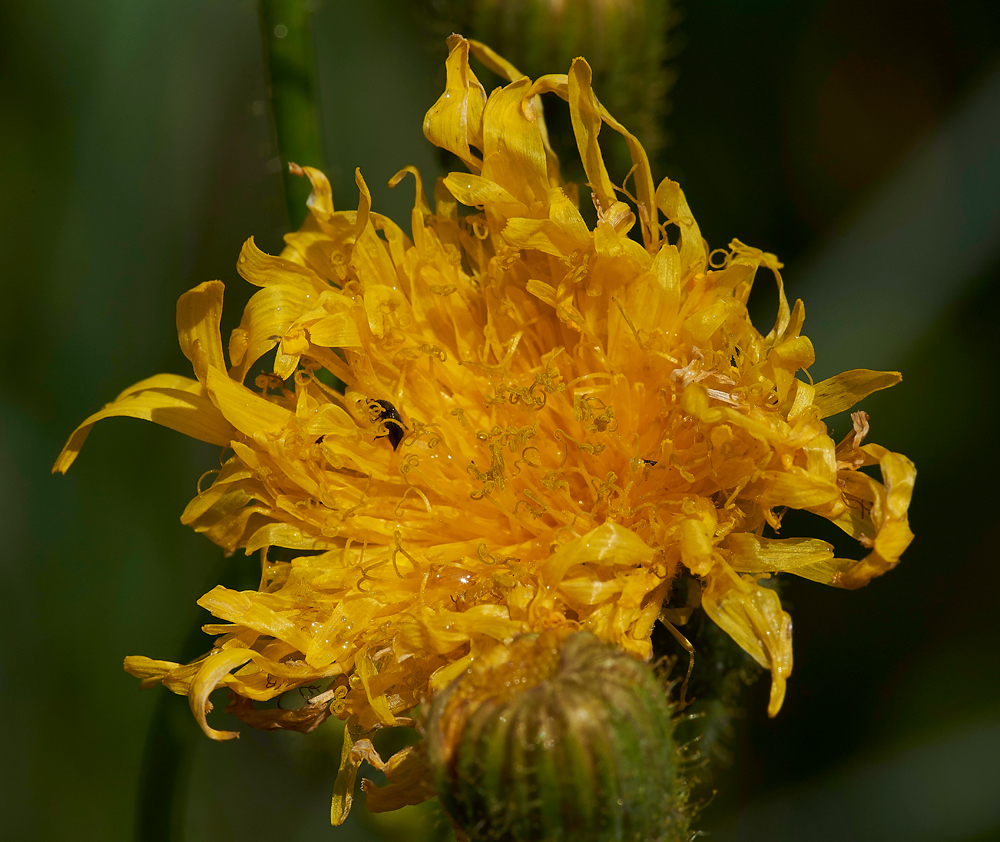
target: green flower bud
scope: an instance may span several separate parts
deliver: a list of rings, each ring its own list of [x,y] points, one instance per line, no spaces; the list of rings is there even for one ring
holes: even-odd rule
[[[584,631],[572,634],[554,630],[522,637],[492,652],[435,698],[428,716],[428,743],[430,763],[443,807],[471,842],[530,842],[564,840],[576,842],[670,842],[687,839],[686,786],[679,770],[681,758],[673,740],[674,721],[665,690],[650,667]]]

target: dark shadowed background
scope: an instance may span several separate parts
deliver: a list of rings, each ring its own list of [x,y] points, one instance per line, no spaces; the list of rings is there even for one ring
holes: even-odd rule
[[[0,313],[6,376],[0,379],[0,509],[5,587],[0,693],[0,838],[15,840],[328,840],[442,838],[446,833],[430,809],[375,820],[359,807],[345,828],[329,829],[329,799],[340,748],[335,724],[313,735],[245,733],[240,741],[216,744],[201,736],[184,700],[161,689],[141,693],[120,664],[129,653],[182,661],[205,649],[197,598],[217,583],[253,582],[257,559],[222,552],[177,521],[202,472],[216,464],[217,450],[156,426],[120,418],[101,423],[67,478],[50,476],[51,465],[72,427],[127,386],[155,372],[190,373],[176,342],[173,305],[183,290],[216,277],[228,283],[225,330],[234,326],[250,290],[234,272],[241,243],[249,236],[274,253],[288,224],[268,107],[257,4],[248,0],[35,0],[0,7]],[[737,238],[781,256],[790,297],[804,297],[818,379],[850,367],[899,368],[904,383],[865,401],[875,440],[916,460],[919,476],[910,520],[917,537],[896,572],[855,593],[795,580],[784,598],[795,621],[795,670],[780,717],[766,720],[766,681],[751,691],[732,766],[700,825],[716,840],[916,840],[920,842],[983,842],[1000,838],[1000,545],[996,352],[1000,306],[1000,21],[991,1],[893,3],[886,0],[713,0],[686,4],[671,40],[676,77],[657,174],[679,179],[712,248]],[[379,210],[406,224],[413,195],[384,185],[406,163],[435,176],[442,166],[420,127],[443,82],[444,44],[431,42],[421,16],[433,7],[396,0],[319,0],[312,9],[325,158],[338,208],[356,207],[353,169],[361,166]]]

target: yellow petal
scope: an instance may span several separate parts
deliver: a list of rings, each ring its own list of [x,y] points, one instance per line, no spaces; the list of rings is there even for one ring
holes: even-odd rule
[[[908,523],[908,509],[911,501],[916,471],[912,462],[903,455],[885,451],[880,460],[880,468],[883,476],[884,490],[872,508],[871,516],[876,528],[872,551],[864,558],[856,563],[837,580],[840,586],[852,589],[865,585],[873,578],[882,575],[897,564],[902,553],[914,539]]]
[[[314,295],[300,286],[285,284],[272,284],[255,293],[246,306],[240,325],[230,336],[229,351],[232,362],[236,369],[233,374],[240,380],[244,377],[259,358],[275,347],[303,312],[310,308]]]
[[[207,366],[213,366],[221,370],[226,370],[221,338],[220,325],[223,306],[224,284],[220,281],[205,282],[185,293],[178,299],[176,317],[179,343],[184,354],[192,362],[196,375],[204,383]]]
[[[267,400],[229,377],[215,368],[209,368],[207,378],[208,390],[214,402],[230,424],[241,432],[250,437],[277,436],[293,416],[291,412]]]
[[[603,125],[598,102],[591,86],[593,72],[585,60],[578,58],[572,63],[568,76],[568,99],[573,129],[581,159],[590,186],[596,195],[602,209],[609,210],[617,201],[614,188],[607,171],[598,141],[598,136]]]
[[[145,656],[126,656],[123,666],[126,672],[135,677],[141,679],[140,688],[147,689],[161,683],[164,676],[181,665],[175,662],[151,659]]]
[[[489,69],[497,75],[511,82],[524,78],[524,74],[506,59],[494,51],[487,45],[476,40],[469,39],[470,49],[474,56]],[[448,39],[449,47],[454,43],[453,39],[458,39],[457,35],[453,35]]]
[[[819,506],[839,498],[840,492],[834,480],[810,473],[797,465],[785,471],[770,470],[762,472],[761,478],[747,485],[740,495],[741,499],[752,499],[765,508],[784,506],[795,508],[809,508]]]
[[[382,769],[390,783],[380,788],[368,780],[363,780],[363,788],[366,795],[366,806],[371,813],[385,812],[424,802],[437,794],[433,781],[433,776],[426,759],[423,745],[406,747],[392,756]]]
[[[444,183],[447,188],[458,201],[468,206],[481,206],[488,203],[492,205],[500,204],[509,206],[511,211],[510,215],[515,215],[514,210],[524,214],[526,210],[522,204],[503,188],[494,182],[477,175],[465,173],[450,173],[445,179]]]
[[[288,523],[269,523],[256,530],[246,543],[245,552],[249,555],[260,549],[273,546],[302,550],[325,550],[337,546],[335,539],[325,539],[319,536],[306,533],[298,526]]]
[[[680,267],[682,276],[704,272],[707,266],[708,256],[704,241],[683,192],[677,183],[665,178],[655,190],[655,204],[664,214],[666,224],[676,225],[680,233]]]
[[[328,288],[328,284],[309,268],[281,257],[276,257],[266,254],[257,247],[252,236],[244,244],[237,263],[237,269],[240,275],[250,283],[262,288],[274,284],[283,284],[301,287],[306,292],[321,292]]]
[[[759,586],[751,577],[737,577],[721,563],[708,580],[708,585],[702,595],[702,605],[709,617],[762,666],[772,672],[772,685],[768,713],[772,717],[778,713],[784,698],[786,680],[792,671],[791,620],[788,614],[781,609],[780,600],[775,591]]]
[[[483,112],[486,102],[485,90],[469,66],[469,43],[463,39],[449,39],[451,49],[446,64],[447,79],[445,91],[426,114],[423,127],[425,136],[434,144],[456,154],[473,173],[481,172],[483,162],[471,152],[470,144],[481,147],[482,143]]]
[[[591,86],[592,70],[583,58],[575,58],[568,74],[568,100],[577,144],[589,182],[600,200],[602,209],[609,210],[616,200],[614,190],[607,173],[597,140],[602,121],[625,138],[634,167],[635,187],[644,244],[648,250],[654,251],[659,243],[659,228],[657,222],[657,204],[648,157],[638,139],[624,128],[598,101]]]
[[[545,560],[540,570],[540,579],[548,585],[558,585],[570,568],[579,564],[602,564],[612,566],[630,567],[652,558],[655,552],[634,532],[612,522],[608,522],[565,544]]]
[[[206,717],[209,708],[208,697],[215,690],[223,676],[227,675],[232,670],[248,662],[254,654],[250,649],[227,649],[212,653],[202,661],[188,695],[191,710],[206,735],[215,740],[227,740],[240,737],[238,732],[217,730],[208,725]]]
[[[206,393],[205,387],[197,381],[175,375],[158,375],[139,382],[126,390],[113,402],[89,417],[72,433],[53,467],[53,472],[65,473],[76,458],[93,425],[103,419],[113,417],[130,417],[151,421],[202,441],[224,446],[234,437],[235,431],[232,426],[213,404]]]
[[[344,311],[324,317],[309,326],[308,330],[310,341],[320,346],[335,348],[362,348],[362,343],[356,323],[351,313]]]
[[[378,719],[383,725],[392,726],[396,724],[396,720],[389,708],[385,694],[373,694],[371,685],[373,677],[378,674],[367,648],[356,656],[355,662],[357,674],[360,678],[369,702]]]
[[[901,382],[902,378],[899,372],[884,372],[861,369],[857,369],[844,372],[815,384],[814,404],[820,412],[820,417],[824,418],[851,408],[864,398],[877,391],[891,387]]]
[[[700,576],[706,576],[712,568],[714,557],[712,539],[714,531],[714,518],[707,523],[695,518],[686,518],[679,523],[678,536],[682,562],[693,573]]]
[[[358,647],[350,636],[345,633],[345,629],[360,630],[367,628],[376,612],[384,606],[378,600],[355,594],[351,599],[340,603],[314,635],[306,654],[306,662],[317,668],[325,667],[339,660],[344,659]]]
[[[334,211],[331,186],[325,174],[319,170],[308,166],[300,166],[289,161],[289,170],[291,174],[308,178],[312,186],[312,190],[307,200],[307,205],[316,217],[326,221],[333,215]]]
[[[211,612],[214,616],[287,642],[300,651],[305,652],[311,642],[310,636],[304,633],[296,622],[296,618],[284,612],[278,612],[265,605],[255,592],[241,593],[221,586],[217,586],[199,599],[197,604]]]
[[[394,288],[398,287],[398,277],[383,240],[379,238],[372,224],[370,211],[371,203],[370,193],[359,169],[355,170],[355,180],[359,190],[359,204],[355,243],[351,253],[350,266],[357,274],[359,280],[365,287],[376,284]]]
[[[536,124],[527,118],[523,107],[530,85],[528,79],[521,79],[493,92],[486,104],[483,120],[483,178],[496,183],[526,207],[531,208],[536,202],[539,212],[547,205],[550,188],[558,186],[550,181],[545,146]]]
[[[720,546],[731,553],[729,564],[737,572],[752,573],[788,572],[807,579],[829,585],[839,585],[839,576],[856,562],[835,558],[832,545],[822,540],[807,538],[769,539],[746,533],[733,533]]]
[[[348,722],[344,729],[341,760],[334,786],[331,807],[331,825],[340,826],[347,818],[352,805],[356,775],[363,757],[353,751],[355,744],[361,740],[369,733],[353,722]]]
[[[612,598],[622,592],[622,583],[615,579],[603,581],[587,577],[580,577],[572,579],[563,579],[559,586],[560,590],[570,601],[586,605],[594,605]]]

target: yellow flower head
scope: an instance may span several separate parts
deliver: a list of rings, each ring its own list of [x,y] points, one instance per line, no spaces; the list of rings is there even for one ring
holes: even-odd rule
[[[276,258],[247,242],[238,260],[239,274],[258,287],[225,351],[219,329],[224,284],[207,282],[180,297],[177,313],[179,340],[197,379],[161,374],[135,385],[75,430],[55,467],[65,472],[95,421],[117,414],[145,418],[226,448],[222,467],[181,518],[227,550],[263,551],[262,580],[256,592],[215,588],[198,602],[221,621],[205,629],[218,637],[211,652],[189,666],[135,656],[125,663],[130,673],[186,694],[205,732],[219,740],[236,735],[207,725],[208,694],[224,685],[234,694],[230,709],[255,727],[310,729],[331,712],[365,730],[395,723],[497,645],[528,631],[585,629],[642,659],[651,656],[650,633],[680,574],[698,583],[698,605],[772,675],[770,714],[779,711],[792,665],[791,622],[775,591],[759,582],[780,571],[851,589],[892,568],[912,538],[906,519],[915,470],[906,457],[866,443],[867,416],[856,412],[853,433],[836,445],[822,419],[899,380],[898,374],[853,370],[814,385],[796,375],[815,361],[800,302],[787,306],[776,257],[735,241],[710,255],[682,192],[669,178],[655,186],[644,149],[596,100],[587,62],[577,58],[567,74],[528,79],[483,45],[452,36],[445,92],[425,117],[426,137],[459,157],[469,169],[438,181],[431,211],[417,171],[406,169],[417,181],[411,241],[395,223],[371,210],[369,190],[358,172],[359,209],[335,212],[327,178],[309,167],[295,170],[311,180],[310,217]],[[548,144],[540,94],[553,92],[567,102],[598,222],[589,228]],[[837,559],[826,541],[775,537],[784,507],[808,510],[835,523],[869,550],[861,561]],[[745,304],[759,268],[772,274],[779,293],[778,319],[766,335],[751,325]],[[604,126],[624,136],[633,161],[634,197],[611,183],[598,142]],[[327,689],[300,711],[258,708],[253,704],[320,681]],[[510,82],[488,95],[468,64],[470,52]],[[303,552],[290,561],[268,560],[270,546]],[[273,367],[259,376],[262,356],[274,350]],[[878,464],[881,483],[859,469]]]

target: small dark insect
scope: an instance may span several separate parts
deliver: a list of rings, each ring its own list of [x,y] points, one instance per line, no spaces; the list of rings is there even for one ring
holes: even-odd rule
[[[382,409],[376,414],[376,419],[383,422],[387,431],[383,437],[387,437],[394,450],[398,447],[406,432],[402,422],[402,419],[397,410],[390,402],[383,400],[375,400],[372,402],[376,404]]]

